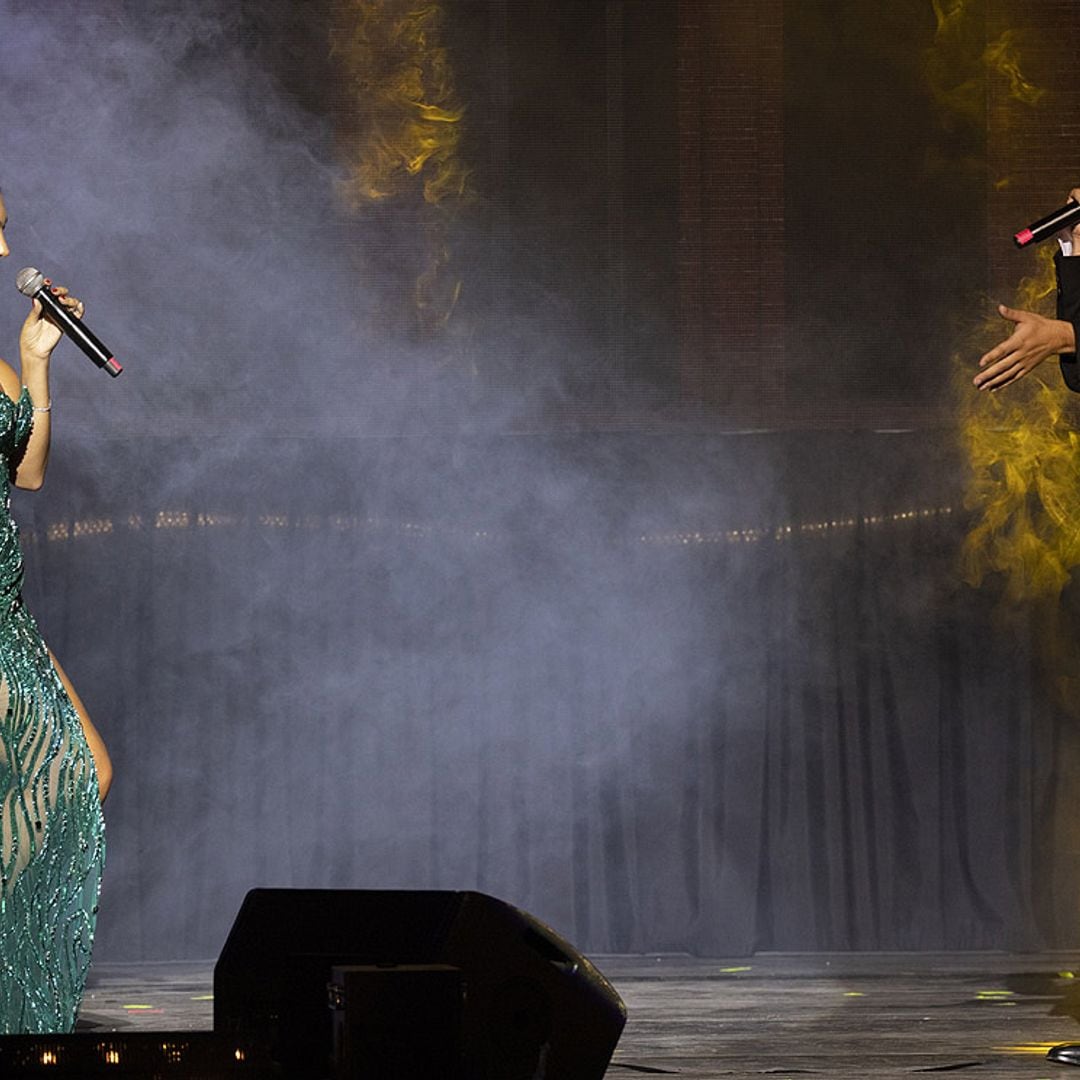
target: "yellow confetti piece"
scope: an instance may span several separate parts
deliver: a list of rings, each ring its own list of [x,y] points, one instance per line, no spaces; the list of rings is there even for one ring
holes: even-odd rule
[[[721,973],[730,974],[745,972],[753,970],[752,966],[738,966],[734,967],[721,968]]]
[[[1063,979],[1075,979],[1076,977],[1075,973],[1071,971],[1063,971],[1058,973],[1058,978]]]
[[[215,998],[213,994],[208,994],[204,995],[193,996],[190,1000],[195,1001],[211,1001]]]
[[[129,1004],[122,1007],[126,1010],[134,1011],[149,1010],[154,1009],[154,1006],[146,1004]]]
[[[854,998],[861,998],[865,996],[865,994],[861,992],[845,992],[844,995],[845,997]]]

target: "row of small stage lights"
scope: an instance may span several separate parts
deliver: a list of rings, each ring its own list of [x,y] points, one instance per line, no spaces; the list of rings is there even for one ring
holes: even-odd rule
[[[150,528],[158,530],[221,528],[246,528],[253,524],[257,528],[373,532],[393,532],[412,539],[449,538],[478,542],[493,540],[498,534],[491,530],[449,525],[388,520],[384,518],[339,514],[332,515],[268,513],[251,516],[233,513],[162,510],[152,518]],[[650,546],[688,546],[730,544],[751,544],[769,540],[779,542],[805,536],[828,536],[862,527],[869,528],[912,524],[947,517],[954,512],[951,506],[897,512],[834,518],[826,520],[737,529],[669,531],[639,534],[637,541]],[[120,527],[139,532],[147,527],[142,515],[132,514],[118,523],[109,517],[80,519],[50,523],[44,528],[44,538],[51,543],[111,534]],[[24,535],[28,543],[36,542],[35,532],[27,531]]]
[[[771,527],[711,531],[675,532],[644,534],[640,536],[640,542],[657,546],[682,546],[728,544],[750,544],[768,540],[780,542],[802,536],[826,536],[861,527],[875,527],[908,524],[946,517],[953,513],[953,507],[935,507],[901,512],[840,518]]]

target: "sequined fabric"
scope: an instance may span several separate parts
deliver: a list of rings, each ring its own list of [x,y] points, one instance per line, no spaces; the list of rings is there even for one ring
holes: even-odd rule
[[[9,463],[30,433],[34,410],[25,389],[17,403],[0,392],[0,714],[0,799],[0,1033],[69,1031],[73,1028],[89,965],[104,852],[104,826],[92,757],[73,706],[60,681],[38,629],[21,598],[23,572],[17,527],[10,515]]]

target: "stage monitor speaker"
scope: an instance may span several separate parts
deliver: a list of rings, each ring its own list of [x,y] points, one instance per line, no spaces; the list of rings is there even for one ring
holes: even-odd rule
[[[342,998],[347,976],[353,978],[358,1007],[373,985],[393,986],[399,1004],[391,1033],[379,1032],[380,1062],[351,1059],[348,1076],[394,1080],[393,1066],[387,1066],[388,1040],[448,1039],[445,1025],[433,1026],[429,997],[437,984],[445,994],[446,977],[439,984],[425,969],[461,972],[460,1075],[464,1080],[601,1080],[625,1023],[625,1007],[614,989],[584,956],[529,914],[493,897],[469,891],[254,889],[246,895],[214,971],[214,1025],[218,1034],[242,1034],[265,1042],[290,1077],[319,1080],[332,1072],[333,1013],[350,1007]],[[378,969],[400,969],[399,979],[372,982]],[[401,988],[414,986],[416,1008],[411,1010]]]

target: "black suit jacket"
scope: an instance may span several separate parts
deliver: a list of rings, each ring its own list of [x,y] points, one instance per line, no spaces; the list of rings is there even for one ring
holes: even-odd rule
[[[1073,324],[1077,342],[1080,343],[1080,255],[1065,258],[1059,251],[1055,256],[1055,262],[1057,277],[1057,317]],[[1076,352],[1060,355],[1060,365],[1065,382],[1071,390],[1080,392],[1080,363]]]

